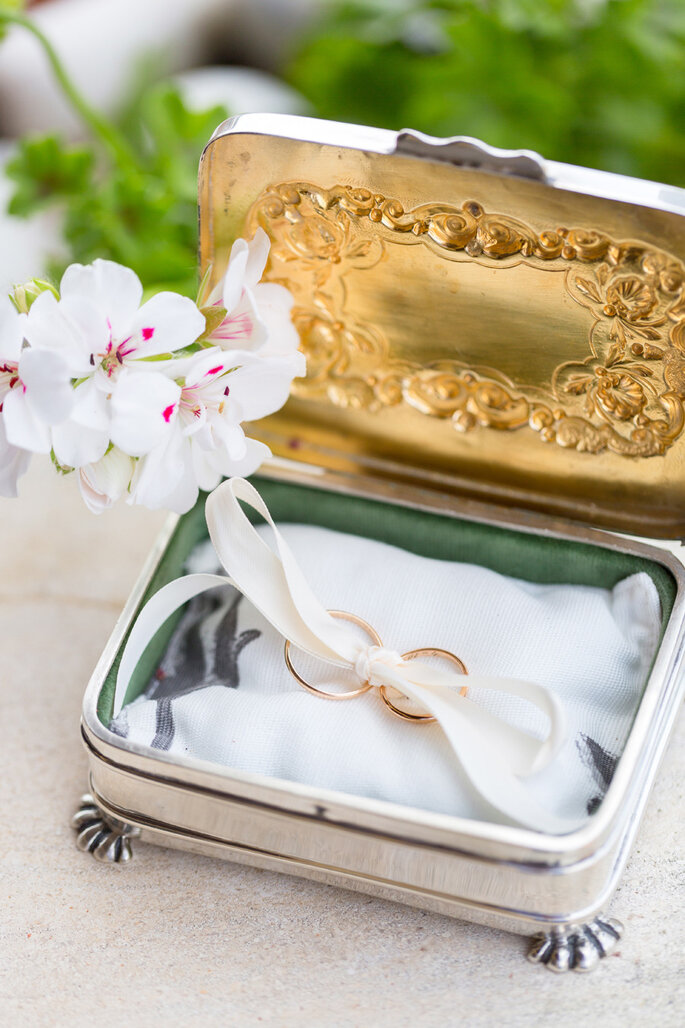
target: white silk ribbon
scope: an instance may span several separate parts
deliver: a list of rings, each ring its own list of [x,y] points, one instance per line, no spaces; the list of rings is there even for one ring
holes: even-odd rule
[[[421,708],[434,716],[449,741],[462,771],[481,798],[511,821],[536,830],[557,834],[572,831],[580,823],[562,818],[542,807],[521,779],[541,771],[551,762],[564,740],[564,714],[560,701],[550,690],[538,684],[518,679],[469,674],[466,681],[470,689],[494,690],[523,698],[541,710],[549,720],[548,734],[542,741],[516,728],[459,693],[466,679],[417,660],[403,661],[397,652],[366,643],[348,621],[333,618],[316,598],[257,490],[245,479],[235,478],[223,482],[206,500],[206,520],[215,550],[228,575],[194,574],[176,580],[159,590],[140,612],[125,647],[117,675],[113,717],[121,710],[132,673],[151,639],[172,613],[193,597],[209,589],[229,585],[239,590],[286,640],[311,655],[336,666],[351,670],[375,687],[390,686],[417,702]],[[272,528],[277,548],[273,551],[248,519],[239,501],[253,508]]]

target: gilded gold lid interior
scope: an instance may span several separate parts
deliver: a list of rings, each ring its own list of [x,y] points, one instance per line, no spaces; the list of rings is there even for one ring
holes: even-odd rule
[[[297,381],[285,410],[255,427],[275,453],[328,467],[413,481],[510,505],[583,519],[602,526],[658,537],[685,536],[685,218],[670,210],[589,195],[492,170],[456,167],[445,160],[383,152],[393,134],[372,132],[346,145],[292,138],[241,128],[237,119],[206,148],[200,175],[201,263],[215,282],[224,272],[232,240],[261,226],[273,240],[266,278],[286,285],[296,298],[293,315],[308,361],[308,377]],[[661,187],[644,183],[644,195],[653,198]]]

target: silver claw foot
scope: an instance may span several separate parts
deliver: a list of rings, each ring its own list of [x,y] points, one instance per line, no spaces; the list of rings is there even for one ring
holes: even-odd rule
[[[126,863],[132,859],[131,839],[139,835],[139,829],[133,826],[117,820],[104,813],[91,794],[85,794],[81,799],[80,805],[71,822],[72,826],[78,833],[76,844],[80,851],[91,853],[98,861],[106,863]]]
[[[552,971],[561,973],[571,970],[579,972],[586,972],[594,969],[602,958],[608,955],[615,947],[623,932],[623,925],[617,920],[599,915],[588,923],[568,926],[537,935],[531,941],[531,946],[528,953],[528,960],[534,963],[543,963]]]

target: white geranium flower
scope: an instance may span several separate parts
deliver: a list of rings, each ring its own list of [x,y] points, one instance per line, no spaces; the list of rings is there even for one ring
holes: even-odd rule
[[[183,513],[195,504],[199,489],[211,491],[223,477],[252,474],[271,453],[265,445],[247,437],[241,422],[256,420],[274,412],[286,402],[293,378],[305,374],[305,358],[298,350],[299,338],[291,320],[292,295],[281,285],[260,282],[267,261],[270,243],[266,233],[259,228],[251,241],[239,239],[233,245],[225,278],[210,298],[211,305],[225,308],[227,313],[219,325],[203,338],[217,347],[175,363],[173,373],[182,383],[178,403],[172,412],[170,433],[138,463],[131,485],[129,501],[153,508],[165,507]],[[130,387],[124,381],[116,399],[125,405]]]
[[[116,447],[112,447],[98,462],[84,466],[79,469],[79,487],[83,500],[91,512],[99,514],[110,507],[127,491],[135,469],[136,461]]]
[[[292,294],[282,285],[261,282],[270,249],[270,242],[265,230],[258,228],[252,240],[238,239],[233,245],[224,279],[213,292],[210,298],[210,305],[225,307],[226,317],[207,337],[209,341],[225,349],[239,350],[271,356],[291,354],[298,350],[299,338],[290,317],[293,300]]]
[[[149,452],[163,437],[170,418],[169,410],[178,398],[178,388],[156,361],[150,363],[148,358],[164,358],[194,342],[204,332],[205,319],[192,301],[175,293],[161,292],[141,306],[142,286],[134,271],[110,261],[98,260],[87,266],[75,264],[67,269],[61,281],[59,301],[49,292],[44,292],[34,301],[28,313],[25,334],[31,346],[61,354],[76,382],[74,405],[69,417],[52,428],[52,445],[59,463],[74,467],[94,464],[104,456],[111,441],[133,456]],[[123,381],[127,381],[126,427],[116,395]],[[141,380],[135,389],[130,382],[137,378]]]
[[[301,366],[299,355],[271,358],[242,355],[243,365],[235,367],[236,352],[214,349],[202,351],[178,364],[184,376],[178,404],[173,413],[170,432],[161,444],[140,461],[133,479],[129,501],[154,508],[167,507],[181,513],[191,508],[197,499],[199,488],[208,491],[217,486],[222,477],[252,474],[271,453],[265,445],[247,437],[240,422],[260,418],[280,408],[287,398],[292,379]],[[122,394],[129,388],[123,382]]]
[[[2,413],[3,431],[7,444],[28,451],[46,453],[50,451],[50,425],[63,420],[70,412],[74,399],[68,366],[61,356],[53,351],[32,350],[23,346],[26,317],[16,312],[7,297],[0,298],[0,409]]]
[[[5,296],[0,301],[0,496],[17,496],[17,481],[28,468],[31,452],[50,452],[50,424],[61,420],[67,416],[73,402],[73,393],[67,366],[58,354],[30,350],[24,347],[25,315],[19,315]]]

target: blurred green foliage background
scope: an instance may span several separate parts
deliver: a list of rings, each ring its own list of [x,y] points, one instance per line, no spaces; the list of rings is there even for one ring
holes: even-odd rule
[[[511,148],[529,147],[549,158],[685,185],[685,0],[327,0],[317,21],[286,70],[286,78],[307,97],[321,117],[398,129],[408,127],[439,135],[461,134],[477,136],[494,145]]]

